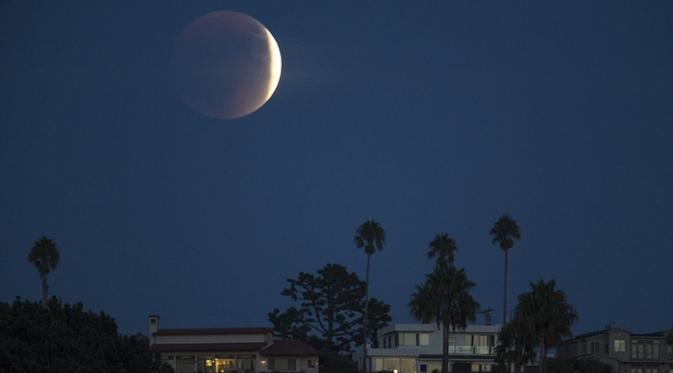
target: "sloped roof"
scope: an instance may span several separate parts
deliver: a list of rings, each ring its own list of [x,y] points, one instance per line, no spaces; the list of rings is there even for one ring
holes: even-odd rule
[[[167,335],[225,335],[248,334],[267,334],[272,332],[272,329],[267,327],[239,327],[235,328],[186,328],[164,329],[160,329],[152,335],[158,336]]]
[[[174,353],[185,352],[248,352],[258,351],[264,347],[265,343],[173,343],[169,344],[155,344],[149,347],[152,352],[170,352]]]
[[[321,354],[321,352],[313,347],[306,344],[300,341],[294,340],[276,340],[268,347],[262,350],[260,354],[264,356],[290,356],[294,357],[313,356],[317,356]]]

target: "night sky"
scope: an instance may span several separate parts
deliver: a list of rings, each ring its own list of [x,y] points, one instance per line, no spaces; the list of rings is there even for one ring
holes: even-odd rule
[[[611,320],[635,331],[658,331],[673,326],[673,83],[673,1],[463,2],[380,1],[376,2],[215,1],[59,2],[1,1],[0,8],[0,302],[20,296],[38,301],[42,295],[38,273],[25,259],[34,241],[44,234],[56,240],[62,262],[49,278],[51,293],[66,302],[83,302],[86,307],[112,314],[123,333],[146,332],[146,315],[158,312],[165,327],[268,325],[267,312],[290,305],[280,294],[286,279],[335,261],[364,276],[365,256],[353,243],[354,230],[369,217],[378,220],[387,232],[387,246],[373,256],[371,294],[392,305],[393,322],[412,322],[406,305],[413,290],[433,265],[424,254],[435,233],[446,232],[458,242],[457,263],[477,285],[474,294],[483,307],[495,308],[494,319],[501,321],[503,253],[490,242],[488,231],[500,214],[509,213],[519,222],[523,238],[510,252],[510,306],[532,280],[555,278],[581,316],[574,332],[599,329]],[[232,121],[215,120],[192,111],[174,94],[170,58],[178,33],[194,19],[213,10],[238,10],[267,25],[280,46],[284,64],[278,89],[268,103],[252,115]]]

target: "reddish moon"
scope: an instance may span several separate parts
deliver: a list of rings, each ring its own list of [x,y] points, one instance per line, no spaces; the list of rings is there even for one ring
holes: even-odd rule
[[[174,50],[173,63],[176,91],[186,105],[200,113],[213,118],[222,119],[232,119],[242,117],[254,112],[267,102],[274,92],[279,82],[281,70],[281,56],[277,43],[267,28],[254,18],[241,13],[229,11],[215,11],[207,14],[197,19],[185,28],[179,36]]]

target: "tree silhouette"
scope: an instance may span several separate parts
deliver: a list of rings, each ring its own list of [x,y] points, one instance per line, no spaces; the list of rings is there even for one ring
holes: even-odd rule
[[[378,251],[383,250],[385,243],[385,232],[378,222],[372,219],[366,221],[357,228],[354,240],[357,247],[364,250],[367,257],[366,267],[365,290],[365,305],[362,329],[364,343],[363,346],[363,364],[365,373],[369,372],[369,365],[367,359],[368,322],[369,304],[370,262],[371,255]]]
[[[53,240],[49,239],[47,236],[43,236],[35,242],[28,256],[28,261],[34,265],[39,273],[42,284],[43,294],[42,305],[46,308],[48,297],[48,289],[47,276],[49,273],[54,271],[59,261],[59,253]]]
[[[534,283],[530,282],[530,292],[519,295],[519,302],[515,311],[514,324],[520,334],[535,335],[535,343],[541,346],[542,360],[541,373],[545,373],[548,348],[557,346],[563,338],[572,336],[571,327],[578,317],[576,311],[567,301],[565,292],[556,288],[556,283],[553,279],[547,282],[541,279]]]
[[[365,304],[365,284],[354,272],[350,272],[343,266],[336,264],[327,264],[315,274],[300,272],[296,278],[287,279],[289,286],[280,293],[290,298],[296,306],[289,308],[282,313],[278,308],[269,313],[269,319],[274,327],[274,335],[279,338],[301,339],[328,354],[351,351],[352,347],[362,344],[364,340],[364,334],[358,326],[363,324]],[[372,297],[369,301],[369,329],[385,327],[391,319],[389,315],[390,306]]]
[[[492,237],[492,243],[497,244],[504,251],[504,272],[503,295],[503,325],[507,321],[506,317],[507,313],[507,290],[508,268],[508,251],[514,246],[514,240],[519,240],[521,236],[517,222],[510,216],[505,214],[499,218],[491,229],[489,233]]]
[[[428,258],[436,260],[436,265],[443,266],[447,266],[453,263],[455,250],[457,252],[457,247],[454,239],[450,238],[446,233],[436,234],[434,239],[430,242],[430,246],[427,253]]]
[[[408,305],[411,316],[424,323],[436,322],[438,329],[442,330],[443,345],[442,354],[442,373],[448,373],[449,355],[449,334],[459,328],[464,329],[469,321],[475,321],[479,305],[470,294],[471,289],[476,285],[468,279],[463,269],[457,269],[453,264],[454,253],[457,249],[454,241],[445,234],[437,234],[430,244],[428,258],[435,258],[436,262],[433,272],[427,275],[424,283],[416,286],[416,291],[411,295],[411,299]]]

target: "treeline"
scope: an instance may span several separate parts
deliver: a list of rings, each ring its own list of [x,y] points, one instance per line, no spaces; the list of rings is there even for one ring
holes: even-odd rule
[[[367,220],[355,230],[354,245],[365,252],[366,258],[365,281],[339,264],[328,264],[314,273],[301,272],[294,278],[287,279],[287,286],[281,293],[292,301],[293,305],[284,311],[275,308],[269,315],[276,337],[302,340],[323,351],[325,359],[321,359],[328,371],[345,370],[346,366],[335,367],[331,362],[361,346],[366,361],[368,343],[377,348],[376,332],[390,321],[390,306],[379,300],[369,296],[369,270],[372,255],[385,247],[385,231],[376,220]],[[531,362],[540,361],[541,373],[586,371],[584,366],[555,365],[547,371],[547,352],[558,345],[561,340],[571,336],[571,326],[577,319],[576,311],[567,301],[565,293],[557,288],[555,280],[531,282],[529,291],[520,295],[511,320],[507,320],[508,253],[521,238],[521,232],[517,222],[510,215],[501,215],[487,232],[492,244],[499,248],[504,255],[503,288],[503,327],[497,350],[498,371],[504,372],[513,367],[518,371]],[[480,312],[489,316],[492,309],[482,309],[471,293],[477,284],[470,280],[464,268],[457,267],[454,260],[458,249],[457,242],[446,233],[438,233],[429,243],[424,254],[435,263],[433,268],[410,296],[408,306],[411,316],[419,322],[436,324],[442,331],[442,373],[449,373],[449,336],[474,321]]]
[[[65,304],[52,297],[45,304],[27,301],[18,298],[12,303],[0,303],[0,373],[113,373],[162,373],[173,372],[169,366],[160,367],[153,361],[147,338],[143,334],[131,335],[119,335],[116,323],[113,318],[103,312],[97,313],[84,310],[82,304]]]

